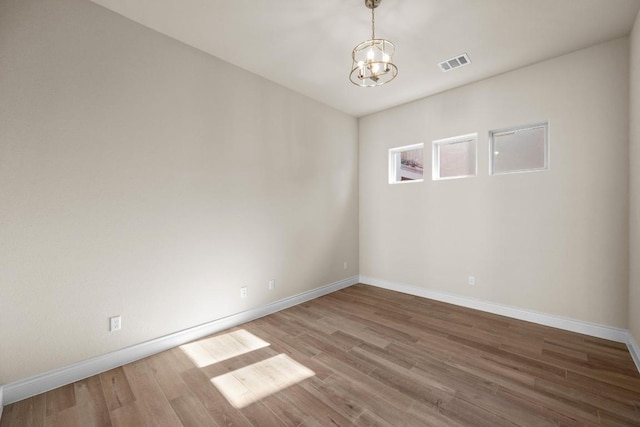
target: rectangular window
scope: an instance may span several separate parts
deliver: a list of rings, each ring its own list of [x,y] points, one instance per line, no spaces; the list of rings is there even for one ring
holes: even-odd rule
[[[424,162],[423,143],[407,146],[395,148],[389,150],[389,184],[405,182],[419,182],[423,181],[423,168]]]
[[[490,132],[490,171],[491,175],[510,173],[548,170],[548,122],[532,125]]]
[[[433,141],[433,170],[432,172],[433,180],[438,180],[469,177],[476,175],[477,165],[477,133],[465,135]]]

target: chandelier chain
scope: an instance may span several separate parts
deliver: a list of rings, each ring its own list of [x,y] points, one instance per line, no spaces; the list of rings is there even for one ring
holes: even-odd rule
[[[375,14],[374,12],[375,8],[371,8],[372,20],[372,39],[375,39]]]

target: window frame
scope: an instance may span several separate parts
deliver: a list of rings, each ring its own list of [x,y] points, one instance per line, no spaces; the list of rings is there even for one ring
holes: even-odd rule
[[[424,142],[415,144],[399,147],[392,148],[388,150],[388,180],[389,184],[399,184],[418,183],[424,181]],[[397,181],[399,160],[401,153],[407,151],[415,150],[418,149],[422,149],[423,165],[423,175],[422,179],[399,181]]]
[[[549,128],[549,121],[544,121],[531,124],[516,126],[489,131],[489,176],[500,175],[517,174],[521,173],[538,172],[546,171],[550,170]],[[531,168],[527,169],[511,170],[503,172],[494,172],[495,163],[494,158],[495,149],[494,147],[496,135],[505,134],[537,129],[544,128],[544,166],[540,168]]]
[[[432,141],[432,180],[437,181],[466,178],[475,177],[478,175],[478,132],[468,134],[445,138]],[[475,149],[474,173],[469,175],[459,175],[447,177],[440,177],[440,146],[463,142],[473,142]]]

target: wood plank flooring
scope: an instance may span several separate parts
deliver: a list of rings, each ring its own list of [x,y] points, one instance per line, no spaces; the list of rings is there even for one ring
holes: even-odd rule
[[[5,407],[0,427],[13,426],[430,426],[640,426],[640,377],[625,345],[363,285],[357,285],[249,323]]]

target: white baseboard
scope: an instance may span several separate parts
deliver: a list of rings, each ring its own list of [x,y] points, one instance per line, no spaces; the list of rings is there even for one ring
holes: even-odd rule
[[[636,341],[631,333],[629,333],[628,336],[627,341],[626,343],[632,358],[639,372],[640,372],[640,347]]]
[[[350,286],[358,283],[358,276],[353,276],[334,283],[327,285],[250,310],[219,319],[208,323],[96,357],[22,380],[3,385],[5,399],[2,399],[2,388],[0,388],[0,407],[53,389],[106,371],[192,341],[299,304]]]
[[[466,307],[504,316],[570,331],[623,343],[628,343],[629,334],[627,330],[548,314],[520,308],[464,297],[386,280],[364,276],[360,276],[360,282],[366,284],[408,294],[427,298],[460,306]]]
[[[3,396],[3,386],[0,386],[0,421],[2,417],[3,407],[3,401],[4,403]]]

